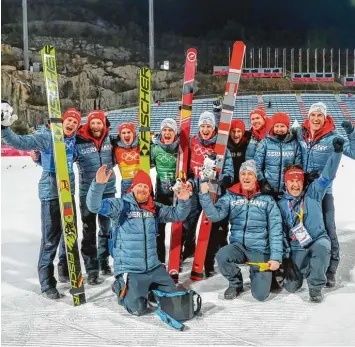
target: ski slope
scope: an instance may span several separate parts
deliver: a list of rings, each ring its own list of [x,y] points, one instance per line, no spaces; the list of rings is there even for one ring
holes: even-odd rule
[[[140,317],[132,316],[117,304],[115,295],[111,291],[112,277],[107,277],[101,285],[93,287],[86,286],[88,304],[73,308],[72,297],[68,293],[69,285],[60,283],[57,288],[67,295],[59,301],[52,301],[41,296],[36,270],[41,236],[40,221],[40,204],[37,193],[37,185],[41,171],[28,157],[4,157],[1,163],[1,201],[1,300],[2,346],[138,346],[205,346],[209,345],[236,346],[315,345],[319,346],[336,345],[355,345],[355,181],[355,162],[343,157],[334,186],[336,206],[336,218],[342,258],[337,278],[338,284],[336,288],[325,290],[325,301],[319,305],[308,301],[308,290],[305,282],[301,291],[291,295],[284,290],[273,294],[262,304],[251,297],[247,268],[243,269],[245,290],[238,299],[231,301],[222,300],[228,282],[219,274],[207,280],[191,283],[189,279],[190,263],[184,265],[184,273],[180,278],[184,286],[197,290],[203,297],[202,315],[186,323],[187,329],[183,332],[176,331],[166,325],[153,313]],[[79,217],[79,231],[81,224]]]

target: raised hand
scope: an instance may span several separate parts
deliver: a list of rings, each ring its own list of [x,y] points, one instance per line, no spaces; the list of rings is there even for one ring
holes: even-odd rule
[[[336,137],[333,139],[333,143],[334,151],[337,153],[343,152],[344,140],[342,137]]]
[[[180,191],[174,191],[176,196],[177,196],[178,199],[183,200],[188,200],[190,197],[190,193],[189,191],[185,189],[181,189]]]
[[[200,183],[200,190],[202,194],[208,193],[210,188],[209,189],[209,184],[206,182],[202,182],[204,183]]]
[[[96,182],[100,184],[106,184],[108,181],[113,171],[112,169],[110,170],[106,173],[107,166],[108,165],[104,164],[97,170],[96,177]]]
[[[13,109],[10,104],[6,101],[2,101],[1,106],[1,123],[2,127],[8,127],[12,125],[18,118],[18,116],[14,114],[13,113]]]

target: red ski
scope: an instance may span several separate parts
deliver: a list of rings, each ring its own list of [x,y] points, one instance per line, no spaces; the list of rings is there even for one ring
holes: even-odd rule
[[[196,49],[191,48],[187,50],[185,66],[182,102],[179,122],[177,122],[180,126],[180,137],[178,154],[177,158],[176,177],[185,179],[188,167],[188,160],[189,142],[191,122],[192,105],[193,97],[193,87],[194,83],[197,59],[197,53]],[[178,223],[173,223],[172,225],[170,245],[169,262],[168,269],[169,273],[175,282],[178,281],[180,261],[182,234],[182,229],[183,227],[181,222]],[[174,205],[177,203],[175,198]]]
[[[240,41],[236,41],[233,46],[232,54],[226,86],[220,122],[218,128],[218,133],[216,143],[214,148],[217,158],[216,172],[221,174],[222,172],[229,134],[230,127],[234,109],[235,102],[241,74],[242,65],[246,47],[244,43]],[[202,280],[203,276],[203,270],[212,223],[207,218],[204,212],[202,215],[195,255],[190,278],[196,281]],[[211,184],[211,191],[214,203],[216,201],[218,188],[217,184]]]

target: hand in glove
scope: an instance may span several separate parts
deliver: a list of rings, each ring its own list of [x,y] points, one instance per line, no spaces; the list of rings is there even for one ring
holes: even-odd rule
[[[223,106],[223,99],[219,98],[214,101],[213,102],[213,111],[216,112],[220,112],[222,110]]]
[[[344,121],[343,121],[341,125],[344,129],[347,135],[351,134],[354,130],[354,126],[353,126],[351,121],[350,120],[346,120]]]
[[[308,185],[312,183],[312,182],[320,177],[320,172],[318,170],[314,170],[308,173],[305,173],[304,176],[306,185]]]
[[[228,188],[232,186],[233,186],[233,178],[231,176],[225,175],[222,174],[218,179],[217,181],[218,185],[225,187],[223,188]]]
[[[210,156],[207,156],[206,154],[204,161],[204,162],[201,168],[200,174],[200,178],[203,180],[215,180],[216,178],[216,159]]]
[[[276,193],[274,191],[273,189],[269,183],[266,179],[264,179],[260,181],[260,190],[262,194],[272,195]]]
[[[336,153],[340,153],[343,152],[344,139],[341,137],[335,137],[333,140],[333,144],[334,150]]]
[[[2,99],[1,108],[1,124],[2,128],[11,126],[18,118],[17,115],[13,114],[13,109],[9,103],[7,101],[3,100]]]

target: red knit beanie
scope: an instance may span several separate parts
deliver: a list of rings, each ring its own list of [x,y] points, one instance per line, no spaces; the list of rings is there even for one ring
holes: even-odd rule
[[[63,115],[62,118],[63,121],[68,118],[70,117],[76,119],[78,123],[78,127],[80,125],[81,121],[82,120],[80,111],[74,108],[70,108],[66,110]]]
[[[275,113],[272,118],[273,126],[278,123],[281,123],[287,126],[287,128],[290,128],[290,118],[288,114],[283,112],[277,112],[279,113]]]
[[[128,191],[129,192],[133,189],[135,185],[140,184],[147,184],[151,193],[153,188],[151,178],[144,170],[138,170],[135,175],[133,179],[130,187]]]
[[[267,114],[266,113],[263,109],[257,108],[255,109],[253,109],[250,113],[249,117],[251,118],[252,115],[257,114],[261,116],[264,120],[267,118]]]
[[[90,124],[91,120],[96,119],[97,119],[101,120],[104,126],[106,126],[106,121],[105,112],[102,110],[94,110],[90,112],[87,118],[87,123]]]
[[[123,124],[119,125],[118,130],[118,134],[121,135],[121,133],[123,130],[124,129],[128,129],[132,131],[134,137],[136,136],[135,127],[136,126],[132,123],[128,122],[126,123],[121,123]]]
[[[237,128],[241,130],[244,136],[245,130],[245,125],[243,120],[238,119],[234,119],[233,121],[232,119],[231,126],[230,130],[235,129]]]
[[[295,179],[297,178],[304,182],[304,172],[302,169],[298,168],[291,168],[287,170],[284,175],[284,181],[286,182],[289,180]]]

